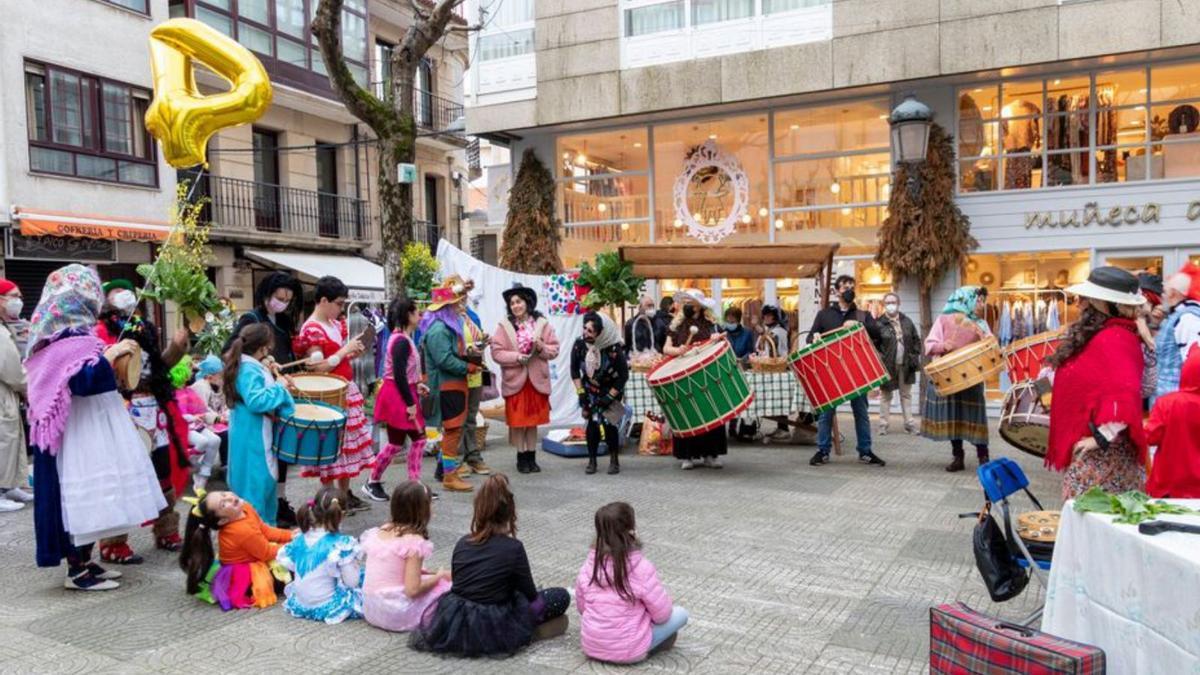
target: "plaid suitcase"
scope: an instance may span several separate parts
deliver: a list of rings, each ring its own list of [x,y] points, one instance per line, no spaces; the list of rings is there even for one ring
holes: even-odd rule
[[[948,603],[930,609],[930,673],[997,675],[1016,675],[1103,674],[1106,670],[1106,656],[1101,648],[1067,640],[1017,625],[1004,622],[971,609],[962,603]]]

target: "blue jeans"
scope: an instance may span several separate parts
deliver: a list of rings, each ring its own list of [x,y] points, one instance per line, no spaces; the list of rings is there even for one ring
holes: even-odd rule
[[[681,628],[685,626],[689,617],[687,610],[678,606],[674,606],[668,619],[664,624],[652,624],[652,637],[650,647],[650,651],[652,651],[678,632]]]
[[[853,413],[857,445],[857,451],[860,456],[870,454],[872,450],[868,400],[865,395],[849,400]],[[832,447],[832,423],[834,410],[829,410],[820,414],[818,421],[818,434],[817,441],[819,452],[827,457]]]

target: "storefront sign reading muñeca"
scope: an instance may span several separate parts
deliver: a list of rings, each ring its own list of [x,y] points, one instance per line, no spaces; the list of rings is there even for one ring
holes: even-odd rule
[[[1160,222],[1160,204],[1150,203],[1140,206],[1115,206],[1103,209],[1098,206],[1097,202],[1088,202],[1083,209],[1033,212],[1026,214],[1025,225],[1026,229],[1039,228],[1055,228],[1086,227],[1091,225],[1110,226],[1133,225],[1141,223]],[[1193,211],[1189,208],[1189,219]]]
[[[747,213],[749,192],[749,179],[735,156],[720,149],[710,138],[704,144],[694,147],[688,152],[684,166],[674,185],[674,206],[677,225],[686,224],[689,235],[707,244],[717,243],[734,232],[735,224]]]

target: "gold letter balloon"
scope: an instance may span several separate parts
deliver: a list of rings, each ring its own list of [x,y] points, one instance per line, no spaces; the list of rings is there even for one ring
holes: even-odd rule
[[[252,53],[234,40],[203,23],[193,19],[180,18],[169,20],[155,27],[150,36],[151,61],[154,84],[154,98],[145,115],[146,128],[160,141],[166,161],[175,168],[187,168],[199,165],[207,166],[206,145],[211,136],[221,129],[253,122],[264,114],[272,99],[272,89],[265,69]],[[233,85],[229,91],[203,96],[196,85],[193,61],[203,64]]]

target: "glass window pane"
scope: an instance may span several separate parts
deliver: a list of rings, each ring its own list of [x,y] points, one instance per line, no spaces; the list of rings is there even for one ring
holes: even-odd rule
[[[1148,168],[1150,172],[1150,179],[1161,179],[1163,175],[1162,155],[1152,157],[1152,161],[1147,161],[1146,148],[1141,145],[1124,147],[1099,149],[1096,154],[1096,183],[1109,183],[1146,180]]]
[[[1046,113],[1060,113],[1088,109],[1090,97],[1090,76],[1080,77],[1059,77],[1051,78],[1046,81]]]
[[[82,118],[83,112],[80,91],[80,81],[76,75],[51,70],[51,100],[53,128],[52,135],[54,142],[77,146],[83,145]]]
[[[354,10],[358,12],[365,12],[365,6],[363,0],[346,0],[344,4],[344,8]]]
[[[1155,158],[1161,158],[1163,168],[1162,177],[1167,179],[1196,177],[1200,175],[1200,142],[1188,142],[1184,143],[1178,143],[1156,144],[1151,147]]]
[[[890,183],[890,158],[888,153],[881,153],[779,163],[775,168],[775,202],[777,208],[835,205],[887,201],[887,187]]]
[[[239,22],[238,31],[238,41],[251,50],[269,56],[274,56],[272,35],[268,32],[254,27],[244,22]]]
[[[974,160],[959,161],[960,185],[960,192],[966,193],[975,192],[992,191],[996,189],[997,179],[997,160],[989,158]]]
[[[993,119],[999,117],[999,86],[995,84],[990,84],[961,89],[959,93],[959,111],[960,119]]]
[[[490,20],[492,24],[505,27],[534,21],[534,0],[481,0],[480,4],[488,16],[495,18]]]
[[[355,80],[359,85],[364,87],[368,85],[368,72],[365,67],[356,65],[351,63],[352,64],[347,64]]]
[[[148,13],[147,4],[147,0],[107,0],[108,2],[142,13]]]
[[[233,36],[232,19],[226,16],[200,6],[196,6],[196,18],[207,25],[228,36]]]
[[[277,60],[302,68],[308,68],[308,51],[304,44],[290,40],[281,36],[276,36]],[[319,54],[314,54],[314,58],[320,58]]]
[[[1041,114],[1043,101],[1043,80],[1024,81],[1003,82],[1001,87],[1002,91],[1002,103],[1001,116],[1011,118]]]
[[[231,0],[198,0],[197,4],[198,8],[201,4],[208,5],[227,11],[231,11]]]
[[[1183,99],[1200,98],[1200,63],[1188,63],[1190,64],[1152,67],[1150,78],[1151,89],[1150,94],[1151,101],[1155,103]]]
[[[1000,126],[1003,137],[1003,148],[1005,152],[1027,152],[1040,150],[1042,143],[1041,129],[1042,117],[1024,117],[1026,118],[1004,119]]]
[[[1089,143],[1088,116],[1086,112],[1078,112],[1062,115],[1051,115],[1046,119],[1047,131],[1047,149],[1051,151],[1081,148],[1087,148]],[[1103,132],[1106,134],[1115,134],[1115,128]],[[1099,129],[1097,139],[1101,135]],[[1115,138],[1108,142],[1113,143]]]
[[[1010,190],[1017,189],[1028,189],[1032,187],[1040,187],[1041,170],[1040,172],[1041,157],[1027,155],[1019,156],[1007,156],[1003,158],[1003,176],[1002,189]],[[1039,180],[1034,180],[1035,172]]]
[[[692,0],[693,25],[697,25],[747,18],[753,16],[754,10],[754,0]]]
[[[792,231],[855,228],[878,228],[886,217],[886,206],[849,208],[848,207],[811,211],[785,213],[777,215],[777,230]],[[782,228],[778,227],[779,220],[784,224]]]
[[[155,185],[155,168],[151,165],[127,162],[121,162],[119,168],[119,178],[121,182],[151,186]]]
[[[366,23],[363,17],[353,14],[343,12],[342,29],[344,52],[347,59],[364,63],[367,61],[367,44]]]
[[[118,177],[115,160],[111,159],[79,154],[76,158],[76,172],[78,176],[105,180],[116,181]]]
[[[74,173],[72,153],[44,148],[32,147],[30,157],[30,167],[32,171],[40,171],[71,175]]]
[[[647,170],[649,165],[649,154],[647,142],[647,129],[641,127],[573,136],[560,136],[557,141],[557,151],[560,158],[558,177],[585,177],[591,175]]]
[[[238,5],[238,14],[240,19],[248,19],[264,25],[269,25],[269,0],[239,0]]]
[[[106,151],[116,153],[128,155],[133,155],[131,113],[131,96],[128,88],[111,84],[105,83],[102,90],[103,108],[104,147]]]
[[[134,156],[153,160],[152,145],[149,141],[149,134],[144,125],[145,114],[149,105],[149,99],[146,95],[138,93],[133,97],[134,111],[133,152]]]
[[[304,0],[275,0],[276,18],[276,28],[280,32],[300,38],[304,37],[305,18],[304,5]]]
[[[483,36],[479,38],[477,45],[480,60],[493,60],[533,53],[534,28],[528,29],[511,31]]]
[[[777,112],[775,118],[775,153],[777,157],[794,155],[885,148],[889,147],[888,103],[887,98],[862,102],[850,102],[838,105],[807,108]]]
[[[311,66],[311,70],[316,73],[323,75],[327,75],[327,71],[322,57],[318,50],[312,50]]]
[[[672,1],[625,10],[625,35],[630,37],[680,29],[684,28],[684,5],[682,0]]]
[[[1047,158],[1046,169],[1044,173],[1044,184],[1049,187],[1073,185],[1086,185],[1089,181],[1089,152],[1071,152],[1060,154],[1050,154]]]
[[[1189,139],[1200,130],[1200,107],[1190,104],[1167,104],[1153,106],[1151,113],[1152,117],[1151,127],[1153,140],[1160,140],[1173,141]]]
[[[82,78],[81,83],[82,138],[83,146],[89,148],[100,149],[100,141],[97,136],[96,122],[98,117],[97,108],[99,101],[98,82],[89,78]]]
[[[38,73],[32,73],[26,72],[26,97],[27,119],[30,139],[42,141],[47,140],[45,100],[45,75]]]
[[[1000,122],[984,122],[977,119],[972,120],[961,119],[957,138],[959,145],[959,156],[964,158],[971,157],[998,155],[999,144],[998,140]]]
[[[1135,105],[1144,105],[1147,101],[1147,76],[1145,67],[1118,71],[1103,72],[1096,74],[1096,83],[1097,105],[1101,107]]]
[[[1147,114],[1144,106],[1116,110],[1104,109],[1097,111],[1097,118],[1100,125],[1097,130],[1097,145],[1111,145],[1114,141],[1119,144],[1126,145],[1144,142],[1147,136],[1146,132]]]
[[[794,10],[831,5],[833,0],[763,0],[763,14],[767,15]]]
[[[558,188],[563,222],[572,223],[644,218],[649,216],[649,179],[645,176],[633,176],[580,180],[560,181]]]

